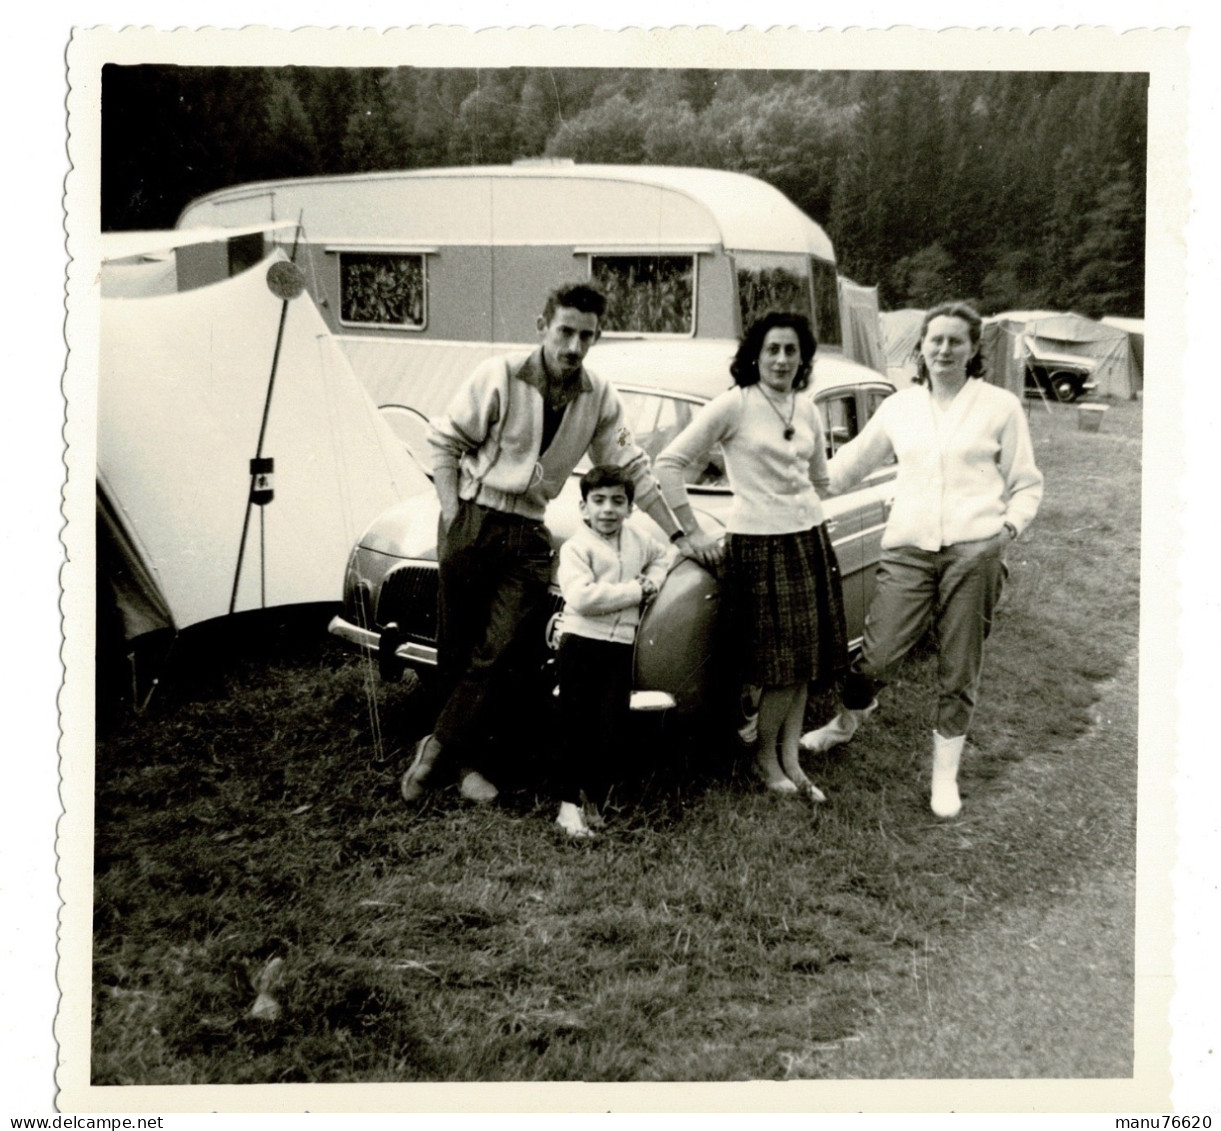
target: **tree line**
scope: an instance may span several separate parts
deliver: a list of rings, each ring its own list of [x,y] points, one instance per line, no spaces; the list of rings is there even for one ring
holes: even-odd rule
[[[694,165],[744,172],[773,184],[827,230],[836,247],[841,273],[879,289],[883,308],[924,307],[947,296],[973,299],[988,313],[1006,309],[1072,309],[1084,314],[1143,316],[1148,75],[1142,73],[771,71],[499,68],[495,69],[203,68],[107,65],[102,86],[102,230],[170,227],[189,200],[212,189],[258,179],[455,165],[500,164],[524,157],[569,157],[581,162]]]

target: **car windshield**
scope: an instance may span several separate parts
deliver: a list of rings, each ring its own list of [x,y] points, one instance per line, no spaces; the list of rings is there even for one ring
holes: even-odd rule
[[[653,392],[634,390],[619,390],[628,426],[636,442],[652,461],[685,429],[701,406],[699,401]],[[719,443],[704,463],[686,468],[685,480],[688,486],[714,490],[728,490],[729,486],[722,452]],[[587,456],[576,468],[577,475],[583,473],[591,465]]]

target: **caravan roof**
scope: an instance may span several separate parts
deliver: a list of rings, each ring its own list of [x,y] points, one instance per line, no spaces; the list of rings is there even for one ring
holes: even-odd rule
[[[193,201],[180,217],[177,226],[255,224],[295,218],[305,208],[309,238],[315,242],[401,245],[405,240],[440,244],[551,244],[567,242],[594,247],[638,248],[643,251],[666,247],[779,251],[809,254],[833,263],[833,245],[823,230],[774,187],[752,177],[727,171],[685,167],[554,164],[526,164],[399,171],[257,182],[220,190]]]

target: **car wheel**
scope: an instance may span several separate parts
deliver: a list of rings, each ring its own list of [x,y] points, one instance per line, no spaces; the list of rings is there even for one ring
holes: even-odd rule
[[[1052,374],[1049,379],[1051,390],[1058,401],[1062,403],[1069,403],[1075,400],[1078,395],[1077,385],[1073,379],[1063,374]]]

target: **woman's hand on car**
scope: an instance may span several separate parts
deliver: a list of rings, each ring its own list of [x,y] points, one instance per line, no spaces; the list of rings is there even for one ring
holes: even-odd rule
[[[682,553],[708,568],[716,567],[723,560],[725,551],[723,539],[713,537],[700,530],[698,530],[679,541],[679,548]]]

